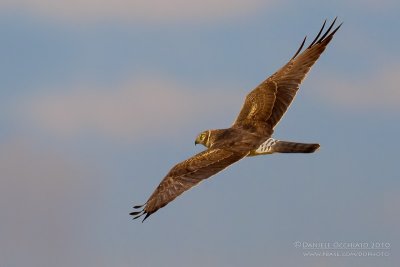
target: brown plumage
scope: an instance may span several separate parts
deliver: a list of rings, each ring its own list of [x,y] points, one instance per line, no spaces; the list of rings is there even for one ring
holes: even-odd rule
[[[331,32],[336,21],[336,17],[326,32],[320,37],[326,24],[326,20],[319,33],[310,45],[302,52],[306,37],[300,47],[290,61],[247,95],[242,108],[237,118],[231,127],[227,129],[209,130],[202,132],[197,138],[194,144],[201,144],[207,147],[208,149],[174,166],[165,177],[144,205],[133,207],[141,210],[130,213],[135,219],[144,215],[143,221],[159,209],[163,207],[187,190],[243,158],[249,156],[277,153],[311,153],[319,148],[319,144],[309,144],[281,141],[271,138],[273,130],[284,114],[293,100],[301,83],[310,69],[325,49],[342,23]]]

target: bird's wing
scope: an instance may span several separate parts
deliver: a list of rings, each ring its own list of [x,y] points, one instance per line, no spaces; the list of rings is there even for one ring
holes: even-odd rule
[[[300,85],[313,65],[324,51],[336,32],[341,27],[342,23],[331,32],[331,31],[336,21],[336,18],[325,33],[320,37],[325,25],[326,20],[318,34],[311,44],[301,53],[306,37],[302,44],[292,59],[284,66],[269,78],[267,80],[276,82],[278,87],[276,96],[276,100],[270,117],[267,122],[271,127],[275,127],[286,111],[294,98]]]
[[[276,82],[272,81],[266,81],[261,84],[247,95],[241,110],[233,125],[240,126],[248,124],[252,125],[258,122],[262,122],[265,123],[271,115],[276,98],[277,90],[277,86]]]
[[[303,41],[300,47],[290,61],[251,92],[246,98],[245,102],[239,115],[233,125],[240,125],[250,123],[264,122],[272,130],[283,116],[295,96],[299,86],[312,66],[317,60],[332,39],[337,30],[340,28],[341,24],[331,32],[336,20],[336,17],[327,31],[320,37],[327,21],[325,21],[320,31],[312,43],[301,53],[306,37]]]
[[[130,213],[135,219],[145,214],[143,221],[150,215],[166,205],[180,195],[203,180],[221,171],[230,165],[238,161],[248,154],[244,153],[234,152],[218,148],[216,149],[209,149],[202,152],[174,166],[165,177],[144,205],[133,207],[137,209],[143,208],[141,209],[143,210]]]

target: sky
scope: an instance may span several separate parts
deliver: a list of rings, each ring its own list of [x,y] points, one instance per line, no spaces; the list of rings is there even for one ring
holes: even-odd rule
[[[399,1],[316,1],[236,0],[172,1],[16,0],[0,0],[0,211],[0,266],[10,267],[171,266],[319,266],[330,267],[353,266],[396,266],[400,260],[400,179],[398,170],[400,123],[400,93],[398,89],[400,68]],[[205,149],[194,145],[194,139],[202,130],[229,127],[238,113],[246,94],[290,59],[306,34],[312,41],[325,19],[331,21],[336,17],[344,24],[303,83],[295,100],[274,133],[277,139],[321,143],[321,149],[313,154],[279,154],[245,159],[189,191],[141,223],[130,218],[132,206],[144,203],[171,166]],[[320,243],[326,244],[320,249],[314,249]]]

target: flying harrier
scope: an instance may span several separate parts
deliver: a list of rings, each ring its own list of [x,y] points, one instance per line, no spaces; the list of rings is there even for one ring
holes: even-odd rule
[[[231,127],[227,129],[206,130],[197,136],[195,143],[203,145],[208,149],[174,166],[161,182],[145,204],[133,208],[142,210],[130,213],[135,219],[145,215],[143,221],[159,209],[163,207],[187,190],[247,156],[253,156],[277,153],[311,153],[317,150],[321,145],[281,141],[271,138],[275,127],[285,113],[295,96],[300,84],[312,66],[323,52],[342,23],[331,32],[337,18],[320,38],[326,23],[326,19],[318,34],[311,44],[301,53],[306,37],[297,51],[290,61],[247,95],[240,113]]]

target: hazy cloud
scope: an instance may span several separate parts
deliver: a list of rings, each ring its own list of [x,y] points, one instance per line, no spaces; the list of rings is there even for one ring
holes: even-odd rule
[[[93,133],[114,138],[132,140],[140,136],[157,136],[172,133],[190,124],[195,124],[199,119],[216,115],[232,110],[239,110],[243,96],[231,89],[229,94],[220,88],[205,89],[190,85],[178,84],[167,79],[159,79],[149,76],[142,80],[129,83],[116,88],[101,88],[89,86],[74,86],[74,89],[67,88],[64,90],[42,95],[35,95],[21,102],[20,108],[16,114],[35,126],[55,134],[63,136],[71,136],[79,134]]]
[[[351,78],[327,76],[317,80],[316,86],[314,86],[313,93],[329,103],[351,110],[349,111],[359,110],[363,111],[367,110],[376,111],[389,111],[399,109],[400,95],[400,90],[398,89],[400,82],[400,66],[391,66],[366,76],[359,77],[353,76]]]
[[[196,1],[174,0],[169,1],[155,0],[135,0],[131,1],[123,0],[117,0],[113,1],[105,0],[75,0],[63,1],[41,0],[7,0],[0,2],[0,7],[3,8],[30,11],[42,15],[49,16],[54,18],[84,21],[108,19],[116,19],[153,22],[168,21],[180,21],[184,20],[199,21],[217,20],[246,15],[253,13],[262,7],[270,4],[276,1],[270,0],[266,1],[258,0],[251,0],[247,1],[237,0],[212,0]]]
[[[71,160],[67,156],[39,145],[30,140],[22,138],[10,138],[0,143],[0,208],[2,212],[0,231],[0,265],[7,266],[22,266],[26,265],[35,266],[71,266],[75,259],[84,256],[81,252],[83,248],[76,240],[83,240],[78,229],[88,227],[87,222],[82,219],[91,206],[96,205],[91,200],[103,189],[93,180],[89,181],[89,178],[95,171],[88,171],[82,166]]]

